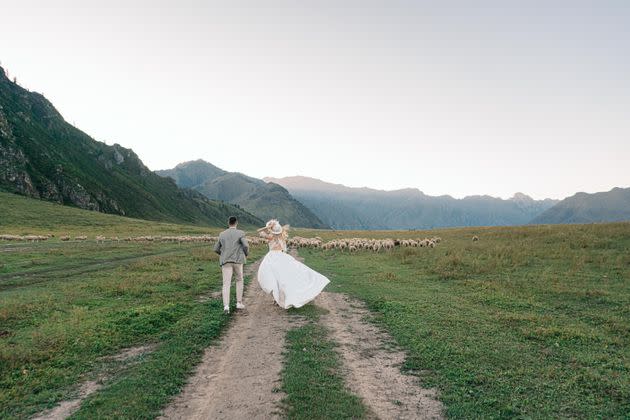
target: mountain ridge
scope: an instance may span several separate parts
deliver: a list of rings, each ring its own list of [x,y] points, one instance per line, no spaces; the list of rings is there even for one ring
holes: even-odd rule
[[[251,177],[239,172],[229,172],[201,159],[183,162],[171,169],[155,171],[158,175],[172,178],[179,185],[194,180],[194,184],[189,187],[209,198],[231,203],[237,205],[264,220],[278,218],[283,223],[288,223],[296,227],[319,228],[329,228],[314,213],[297,200],[282,186]]]
[[[325,222],[337,229],[406,229],[484,225],[510,225],[525,224],[558,201],[549,199],[537,201],[522,193],[517,193],[510,199],[506,200],[486,195],[469,196],[458,200],[448,195],[436,196],[429,196],[417,188],[407,188],[389,191],[362,187],[347,187],[342,184],[330,183],[314,178],[302,176],[280,178],[266,177],[265,181],[278,183],[286,188],[295,197],[308,207]]]
[[[43,95],[26,90],[7,78],[4,69],[0,68],[0,188],[6,191],[95,211],[151,220],[215,226],[224,225],[229,215],[236,214],[247,224],[260,224],[260,220],[247,212],[225,203],[210,200],[193,190],[181,189],[171,180],[164,179],[147,168],[133,150],[125,148],[118,144],[110,146],[95,140],[79,129],[66,122],[61,114]]]
[[[544,212],[531,221],[535,224],[559,224],[582,223],[613,222],[630,220],[630,188],[616,187],[608,191],[593,193],[578,192],[572,196],[566,198]]]

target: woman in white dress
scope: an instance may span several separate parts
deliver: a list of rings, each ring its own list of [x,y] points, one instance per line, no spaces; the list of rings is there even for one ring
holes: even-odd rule
[[[329,283],[329,279],[298,261],[290,255],[286,253],[287,249],[286,240],[288,236],[288,226],[281,226],[277,220],[273,219],[267,223],[265,227],[259,230],[259,235],[268,240],[269,250],[260,265],[257,276],[260,287],[267,293],[271,293],[279,306],[285,309],[293,307],[298,308],[313,300],[325,287]]]

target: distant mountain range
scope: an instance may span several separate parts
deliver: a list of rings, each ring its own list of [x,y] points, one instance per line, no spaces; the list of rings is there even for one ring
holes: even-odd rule
[[[533,224],[556,224],[579,223],[607,222],[624,221],[630,220],[630,188],[615,188],[607,192],[600,192],[591,194],[580,192],[561,201],[532,220]]]
[[[385,191],[366,188],[353,188],[337,184],[333,184],[312,178],[297,176],[284,178],[265,178],[265,181],[272,182],[282,185],[297,199],[308,207],[327,224],[336,229],[421,229],[458,226],[491,226],[527,224],[534,218],[557,203],[557,199],[535,200],[519,192],[508,200],[487,196],[474,196],[458,199],[448,196],[429,196],[416,189],[405,189],[393,191]]]
[[[262,221],[248,212],[223,202],[210,200],[196,191],[180,188],[171,180],[159,176],[147,168],[133,151],[116,144],[112,146],[96,141],[64,120],[62,116],[44,96],[24,89],[7,79],[4,70],[0,67],[0,189],[11,192],[90,210],[152,220],[215,226],[224,226],[229,215],[236,214],[244,224],[259,225]]]
[[[209,198],[228,202],[236,205],[264,220],[277,218],[283,223],[287,223],[296,227],[319,228],[329,227],[299,201],[295,200],[287,190],[278,184],[270,183],[240,173],[228,172],[202,160],[181,163],[172,169],[155,171],[161,176],[172,178],[180,187],[192,188]]]
[[[519,192],[508,200],[487,196],[470,196],[459,200],[449,196],[429,196],[415,188],[387,191],[366,188],[354,188],[305,177],[298,177],[256,179],[240,173],[228,172],[202,160],[183,163],[172,169],[154,172],[148,169],[134,152],[117,144],[110,146],[95,140],[65,121],[53,105],[40,94],[27,91],[9,80],[0,67],[0,190],[96,211],[152,220],[213,226],[223,226],[229,215],[237,215],[245,225],[260,225],[269,218],[278,218],[283,222],[299,227],[347,229],[423,229],[440,227],[518,225],[533,223],[586,223],[630,220],[630,188],[616,188],[610,191],[592,194],[578,193],[559,202],[551,199],[535,200]]]

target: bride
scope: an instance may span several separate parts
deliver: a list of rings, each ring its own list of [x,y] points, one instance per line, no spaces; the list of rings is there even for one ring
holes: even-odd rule
[[[313,300],[323,289],[329,283],[329,279],[305,265],[286,253],[287,249],[286,240],[288,236],[288,225],[282,226],[277,220],[273,219],[268,222],[264,228],[259,229],[259,235],[268,240],[269,250],[260,265],[257,277],[261,288],[267,293],[271,293],[279,306],[285,309],[293,307],[298,308]]]

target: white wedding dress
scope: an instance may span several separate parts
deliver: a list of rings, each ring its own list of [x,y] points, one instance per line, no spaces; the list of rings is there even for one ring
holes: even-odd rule
[[[329,279],[305,265],[286,253],[286,243],[278,238],[269,242],[270,251],[266,255],[260,265],[257,277],[260,287],[267,293],[271,293],[279,306],[285,309],[293,307],[298,308],[315,299],[329,282]]]

